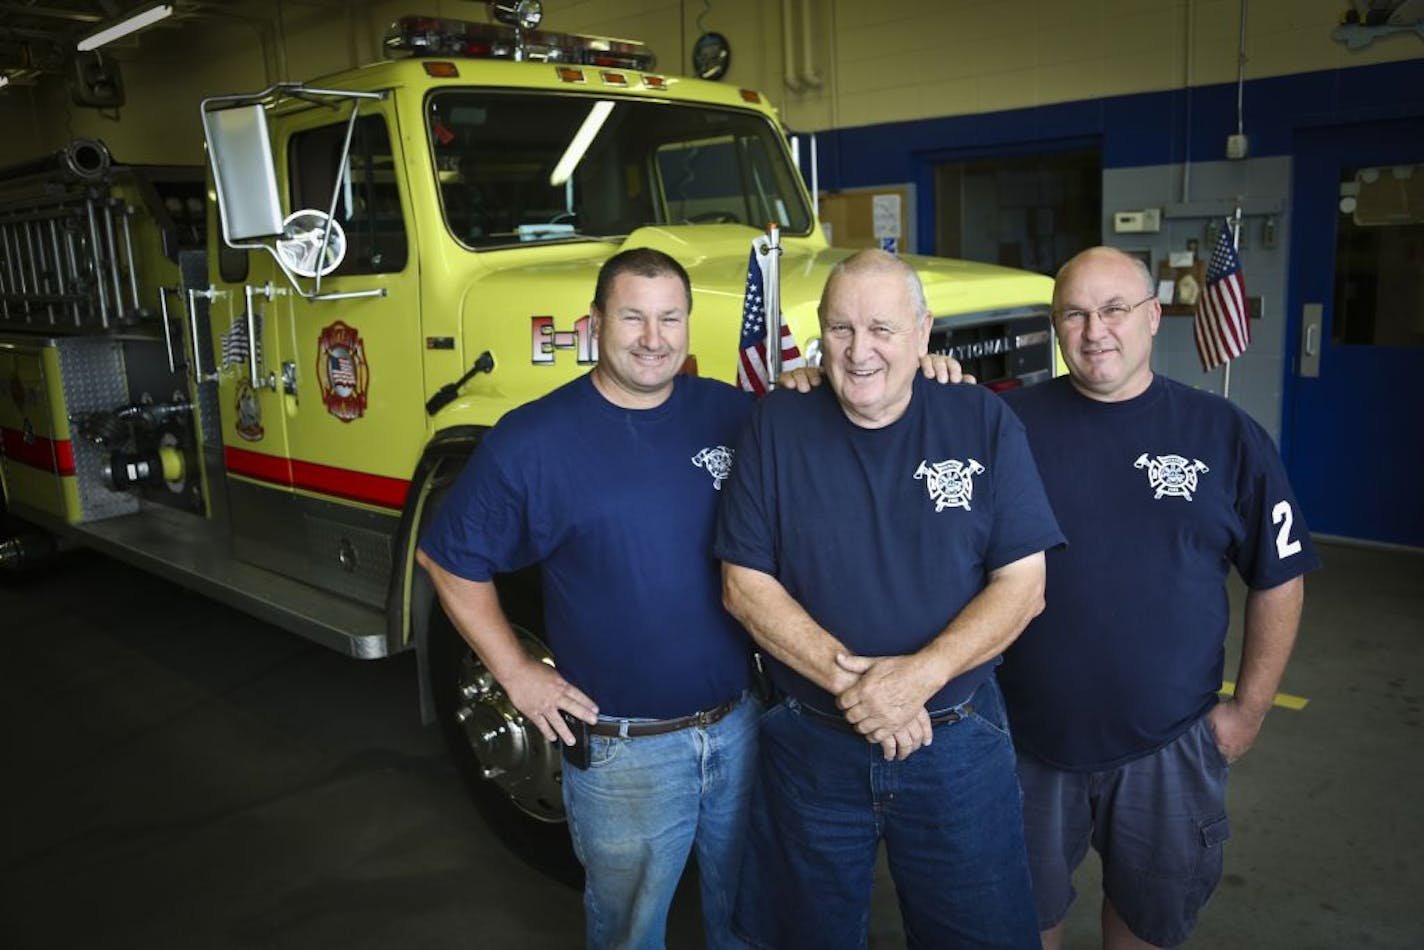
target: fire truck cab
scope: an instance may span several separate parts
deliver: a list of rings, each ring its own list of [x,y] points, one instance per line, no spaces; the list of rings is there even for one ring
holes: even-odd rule
[[[203,101],[207,169],[122,166],[98,142],[77,142],[59,155],[0,172],[0,480],[9,512],[28,527],[0,543],[0,564],[18,564],[58,543],[95,547],[356,658],[417,650],[423,715],[438,722],[477,802],[500,834],[533,859],[565,851],[557,752],[524,720],[445,618],[412,554],[421,530],[486,430],[506,412],[585,372],[598,359],[587,312],[598,266],[624,246],[658,247],[685,263],[694,285],[690,370],[734,381],[749,253],[768,222],[781,231],[780,290],[784,318],[813,360],[818,348],[815,308],[828,268],[852,251],[828,246],[774,110],[755,92],[658,72],[650,51],[635,43],[503,25],[406,16],[390,27],[384,61],[317,80]],[[955,354],[983,383],[1031,384],[1052,374],[1048,278],[998,267],[907,256],[922,277],[935,323],[935,348]],[[531,652],[556,662],[544,645],[536,574],[504,579],[503,602]]]

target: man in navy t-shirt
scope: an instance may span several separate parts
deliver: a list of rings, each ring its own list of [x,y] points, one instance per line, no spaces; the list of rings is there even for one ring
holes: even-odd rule
[[[724,561],[724,600],[769,656],[769,674],[783,700],[763,716],[750,832],[734,924],[738,933],[760,947],[863,947],[877,847],[884,840],[910,943],[917,946],[1034,947],[1038,944],[1011,741],[993,671],[998,655],[1042,606],[1043,551],[1062,542],[1019,423],[995,396],[978,387],[932,385],[916,372],[932,326],[918,279],[907,265],[885,252],[867,250],[836,265],[819,307],[827,385],[805,396],[774,392],[764,400],[741,439],[719,517],[714,553]]]
[[[430,573],[447,614],[520,710],[550,741],[575,742],[564,712],[590,725],[587,763],[564,762],[562,790],[574,848],[586,872],[587,943],[591,948],[662,946],[667,911],[690,852],[697,852],[708,948],[741,946],[729,927],[753,769],[758,703],[748,699],[750,642],[720,604],[717,564],[710,553],[717,501],[724,488],[734,441],[752,408],[752,397],[721,382],[678,374],[687,356],[691,292],[688,274],[673,258],[652,249],[633,249],[614,256],[601,269],[591,310],[600,359],[591,373],[507,414],[484,438],[421,542],[418,561]],[[547,639],[559,667],[539,662],[523,650],[498,603],[494,575],[541,563]]]
[[[1018,748],[1029,852],[1044,948],[1060,947],[1064,918],[1074,897],[1070,876],[1091,844],[1102,857],[1104,946],[1174,946],[1185,941],[1222,871],[1227,767],[1251,747],[1277,690],[1296,636],[1303,599],[1303,574],[1319,565],[1276,450],[1265,431],[1235,405],[1151,373],[1150,354],[1161,313],[1151,276],[1140,260],[1106,247],[1087,250],[1063,266],[1055,286],[1054,323],[1070,376],[1005,395],[1025,426],[1050,499],[1070,545],[1047,554],[1046,609],[1007,653],[1000,674]],[[1224,581],[1233,565],[1248,585],[1243,653],[1234,698],[1218,703],[1230,611]]]

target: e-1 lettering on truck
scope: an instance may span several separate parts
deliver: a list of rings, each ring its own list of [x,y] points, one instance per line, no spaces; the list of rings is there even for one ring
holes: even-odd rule
[[[438,723],[475,801],[499,835],[535,864],[566,866],[557,752],[520,715],[446,619],[412,554],[422,529],[487,429],[506,412],[584,373],[598,359],[587,312],[598,266],[623,246],[658,247],[685,263],[695,287],[689,370],[734,381],[750,244],[768,222],[781,230],[780,293],[784,318],[813,359],[818,347],[815,308],[828,268],[852,251],[828,246],[776,113],[758,93],[656,71],[653,55],[639,43],[538,31],[534,22],[473,22],[409,16],[390,26],[385,61],[320,79],[203,101],[208,168],[122,165],[93,140],[0,173],[0,468],[5,504],[21,530],[0,540],[0,564],[14,567],[62,544],[96,548],[355,658],[417,651],[421,715]],[[983,382],[1008,387],[1046,379],[1053,371],[1048,278],[992,266],[907,255],[923,279],[934,321],[934,348],[955,354]],[[543,641],[537,572],[501,578],[501,597],[528,650],[555,663]]]

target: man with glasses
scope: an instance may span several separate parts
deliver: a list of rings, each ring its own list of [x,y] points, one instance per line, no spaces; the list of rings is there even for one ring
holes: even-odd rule
[[[1319,565],[1275,447],[1266,432],[1245,413],[1225,400],[1154,374],[1149,359],[1162,312],[1144,263],[1114,249],[1099,246],[1075,256],[1057,274],[1053,320],[1069,376],[1005,395],[1024,423],[1054,511],[1070,543],[1047,554],[1046,608],[1007,653],[1000,674],[1018,749],[1030,862],[1044,948],[1061,946],[1064,918],[1075,895],[1070,877],[1092,843],[1103,864],[1102,926],[1104,947],[1175,946],[1185,941],[1221,875],[1223,843],[1229,835],[1225,801],[1228,767],[1252,746],[1276,693],[1295,640],[1303,601],[1303,574]],[[1247,584],[1243,650],[1234,697],[1218,702],[1230,610],[1224,581],[1232,564]]]

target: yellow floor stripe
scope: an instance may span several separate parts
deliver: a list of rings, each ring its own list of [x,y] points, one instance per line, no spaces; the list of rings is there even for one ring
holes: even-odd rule
[[[1309,702],[1308,698],[1284,693],[1277,693],[1274,698],[1273,705],[1282,708],[1298,711],[1304,709]],[[1220,692],[1225,695],[1234,695],[1235,685],[1234,681],[1224,681]]]

